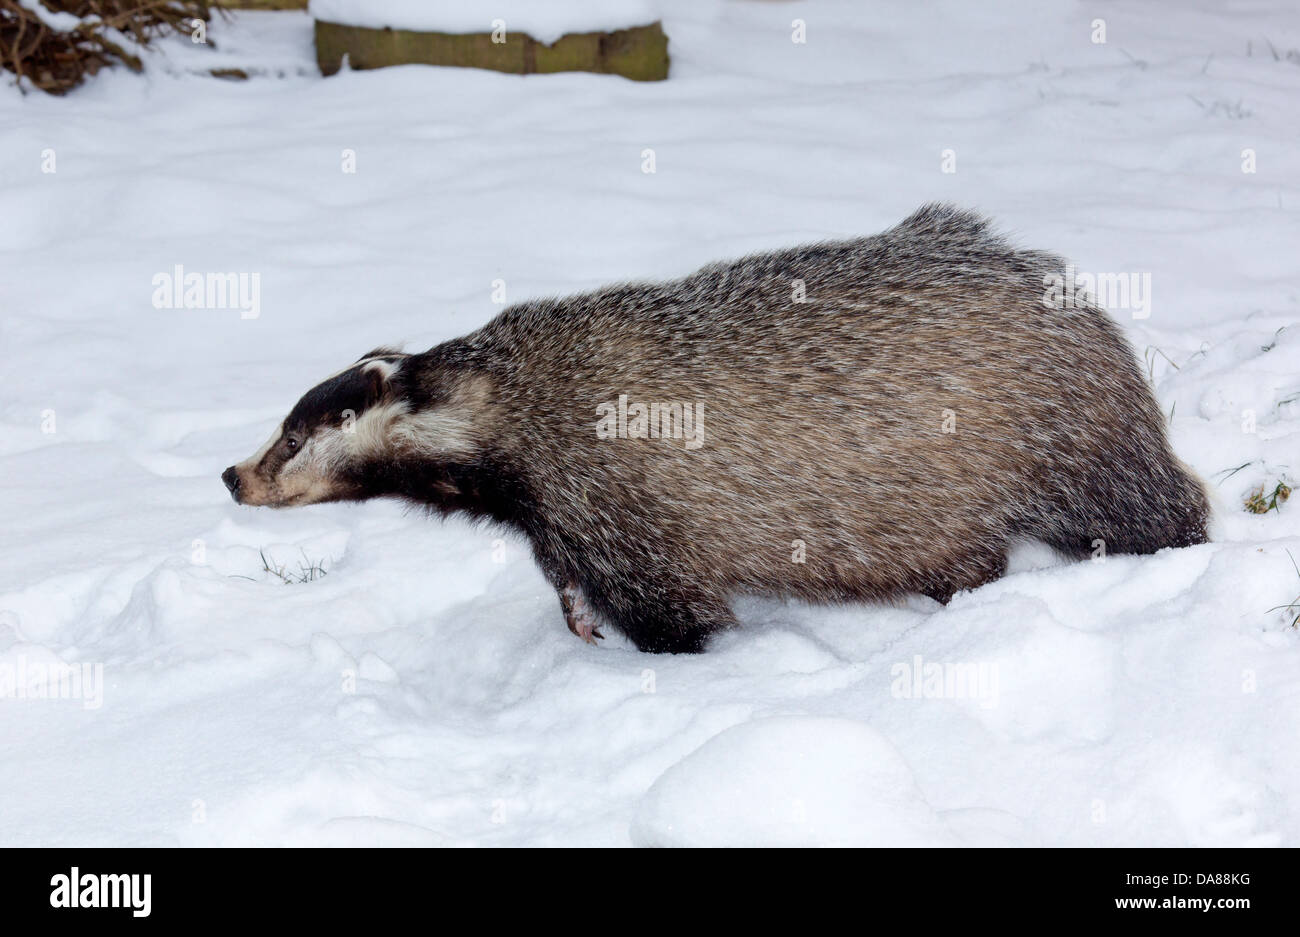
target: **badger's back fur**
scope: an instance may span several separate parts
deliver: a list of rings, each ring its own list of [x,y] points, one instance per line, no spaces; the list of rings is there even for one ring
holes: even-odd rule
[[[796,248],[713,265],[676,282],[619,285],[576,296],[518,303],[467,337],[397,361],[393,394],[412,412],[462,435],[460,450],[395,454],[356,483],[372,493],[397,494],[447,510],[461,509],[514,525],[527,535],[555,587],[579,591],[602,617],[646,650],[698,650],[709,633],[733,623],[728,596],[744,592],[826,601],[881,600],[916,591],[942,600],[1001,575],[1010,543],[1034,537],[1067,554],[1142,553],[1205,541],[1208,502],[1200,484],[1169,450],[1161,414],[1117,325],[1092,304],[1061,308],[1045,302],[1045,278],[1066,276],[1065,262],[1051,254],[1014,249],[975,214],[930,205],[880,236]],[[691,404],[702,417],[701,439],[599,438],[596,425],[624,395],[628,404]]]

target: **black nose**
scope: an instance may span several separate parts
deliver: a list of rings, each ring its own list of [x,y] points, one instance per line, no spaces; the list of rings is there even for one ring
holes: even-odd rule
[[[220,476],[233,497],[238,501],[238,493],[240,486],[240,479],[234,466],[230,466]]]

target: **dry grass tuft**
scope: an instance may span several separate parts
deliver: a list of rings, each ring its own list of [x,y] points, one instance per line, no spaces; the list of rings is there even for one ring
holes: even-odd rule
[[[1257,514],[1265,514],[1271,511],[1279,510],[1279,505],[1287,500],[1293,489],[1280,479],[1271,491],[1267,491],[1267,484],[1262,484],[1246,496],[1244,504],[1246,511]]]
[[[140,72],[142,64],[136,51],[158,36],[169,32],[191,34],[197,20],[207,21],[220,4],[203,0],[0,0],[0,67],[16,75],[19,88],[25,92],[27,85],[58,96],[69,91],[103,67],[120,64]]]

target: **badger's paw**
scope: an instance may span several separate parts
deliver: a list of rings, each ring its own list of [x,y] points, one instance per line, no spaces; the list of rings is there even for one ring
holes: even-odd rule
[[[560,596],[566,623],[570,631],[587,643],[595,645],[597,639],[604,639],[599,630],[594,615],[576,583],[571,583],[561,591]]]

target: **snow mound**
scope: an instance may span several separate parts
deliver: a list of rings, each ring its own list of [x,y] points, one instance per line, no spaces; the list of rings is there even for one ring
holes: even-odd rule
[[[564,34],[607,31],[646,25],[660,18],[647,0],[603,0],[598,5],[571,0],[462,0],[454,4],[431,4],[423,0],[311,0],[309,11],[316,20],[372,28],[386,28],[453,33],[481,33],[493,31],[495,21],[503,21],[508,32],[525,32],[542,43],[552,44]]]
[[[953,841],[919,791],[906,761],[882,735],[863,723],[839,717],[783,716],[756,720],[727,729],[669,768],[651,787],[642,801],[631,831],[633,843],[646,846],[693,846],[708,847],[948,845]]]

